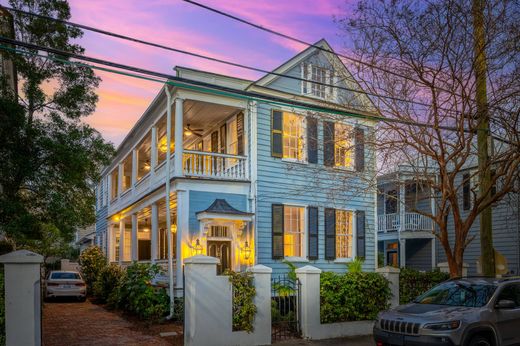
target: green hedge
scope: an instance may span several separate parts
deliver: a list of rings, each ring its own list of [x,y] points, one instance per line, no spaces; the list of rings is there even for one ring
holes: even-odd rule
[[[323,272],[320,279],[321,317],[321,323],[328,323],[352,321],[367,320],[372,320],[376,318],[378,313],[388,308],[388,304],[391,294],[389,283],[384,277],[377,273],[369,272],[348,272],[345,274],[338,274],[330,272]]]
[[[125,273],[123,269],[119,265],[115,264],[111,264],[106,266],[99,272],[96,280],[93,285],[93,295],[99,302],[104,303],[108,302],[113,292],[117,290],[121,284],[121,280],[123,280]]]
[[[407,304],[436,285],[448,279],[450,274],[441,272],[437,269],[433,271],[423,272],[408,268],[401,268],[399,281],[400,289],[400,304]]]
[[[0,265],[0,346],[4,346],[6,342],[5,320],[5,296],[4,289],[5,291],[4,278],[4,269],[3,265]]]

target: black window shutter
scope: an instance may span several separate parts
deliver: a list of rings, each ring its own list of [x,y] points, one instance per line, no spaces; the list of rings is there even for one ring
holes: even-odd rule
[[[211,152],[218,152],[218,131],[215,131],[211,133]]]
[[[237,154],[240,155],[244,155],[244,115],[242,111],[241,113],[237,114]]]
[[[283,155],[283,139],[282,135],[283,127],[283,112],[278,110],[272,110],[271,133],[271,152],[273,157],[277,157],[281,158]]]
[[[308,207],[308,257],[310,260],[314,260],[318,259],[318,207]]]
[[[358,127],[359,128],[355,128],[355,167],[356,171],[360,172],[364,171],[365,165],[365,136],[364,131],[363,129]]]
[[[365,211],[359,210],[356,214],[356,248],[357,252],[356,257],[363,258],[365,258],[365,251],[366,245],[365,247],[366,242],[365,235]]]
[[[309,163],[317,163],[318,159],[318,138],[317,119],[308,115],[307,120],[307,135],[308,155],[307,153]]]
[[[335,134],[334,127],[334,122],[325,121],[323,125],[324,150],[324,166],[334,166],[335,162],[334,151],[334,140],[335,142],[334,135]]]
[[[284,228],[284,206],[281,204],[272,204],[272,259],[279,259],[284,257],[284,248],[283,244]]]
[[[336,226],[335,209],[329,208],[325,208],[325,260],[334,260],[336,257]]]
[[[222,153],[226,153],[227,151],[227,137],[226,124],[225,124],[220,127],[220,152]]]

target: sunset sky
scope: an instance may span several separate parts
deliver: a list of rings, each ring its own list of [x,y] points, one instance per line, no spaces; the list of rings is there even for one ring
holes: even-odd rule
[[[194,52],[271,70],[306,47],[245,25],[179,0],[69,0],[72,10],[72,21]],[[324,38],[338,51],[343,51],[345,41],[333,19],[333,15],[341,17],[351,10],[353,1],[335,0],[265,0],[247,1],[199,0],[203,3],[262,25],[311,42]],[[102,83],[99,89],[99,101],[96,112],[85,120],[100,131],[106,139],[118,145],[146,108],[160,88],[159,84],[113,74],[101,72]],[[86,54],[148,69],[173,74],[173,66],[185,66],[238,77],[255,79],[259,77],[258,73],[228,66],[189,56],[174,53],[85,31],[81,44],[86,48]]]

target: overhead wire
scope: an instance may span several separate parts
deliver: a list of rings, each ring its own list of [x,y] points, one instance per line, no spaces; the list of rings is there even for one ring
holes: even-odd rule
[[[22,51],[16,49],[5,45],[0,45],[0,49],[12,51],[18,54],[28,54],[42,57],[68,64],[76,63],[59,57],[67,57],[109,67],[110,68],[82,63],[83,66],[95,69],[141,78],[145,75],[160,79],[162,80],[152,79],[152,81],[171,84],[170,85],[207,92],[217,92],[225,95],[239,97],[259,101],[264,101],[276,105],[281,105],[314,111],[323,112],[374,121],[379,121],[391,123],[398,123],[406,125],[430,128],[436,128],[448,131],[460,131],[458,127],[441,126],[434,126],[430,124],[372,115],[346,111],[338,109],[322,106],[318,106],[299,101],[286,99],[268,95],[221,86],[183,78],[160,72],[153,71],[133,66],[102,59],[90,57],[57,49],[24,42],[0,36],[0,41],[9,45],[20,46],[31,50],[42,51],[58,56],[44,56],[34,52]],[[134,74],[124,73],[115,69],[130,71]]]

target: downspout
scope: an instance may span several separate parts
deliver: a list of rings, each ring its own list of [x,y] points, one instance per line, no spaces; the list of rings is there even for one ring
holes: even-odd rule
[[[166,162],[166,180],[165,184],[166,196],[166,224],[168,244],[167,248],[168,252],[168,268],[169,288],[170,308],[170,312],[166,319],[169,320],[173,318],[174,312],[174,288],[173,271],[172,248],[171,222],[170,199],[170,192],[171,148],[171,120],[172,114],[171,110],[172,106],[171,101],[171,95],[167,84],[164,89],[167,96],[167,139]]]

